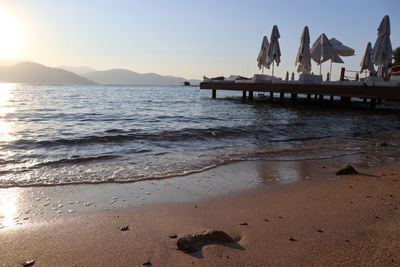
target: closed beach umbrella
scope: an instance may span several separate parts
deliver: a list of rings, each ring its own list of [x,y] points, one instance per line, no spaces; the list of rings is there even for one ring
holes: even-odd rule
[[[323,32],[317,39],[314,43],[311,49],[311,56],[314,61],[319,65],[320,65],[320,75],[321,73],[322,63],[326,61],[330,60],[336,63],[343,63],[343,62],[331,45],[328,38],[327,37]]]
[[[268,66],[267,65],[267,51],[269,46],[269,42],[267,37],[265,36],[264,35],[260,51],[258,56],[257,59],[258,64],[257,65],[259,69],[262,69],[262,75],[264,71],[264,67]]]
[[[329,40],[329,41],[332,47],[335,51],[338,57],[339,56],[353,56],[355,52],[354,49],[342,44],[343,43],[334,38],[333,38]],[[342,63],[344,62],[340,59],[341,62],[333,61],[331,61],[330,66],[330,75],[332,75],[332,62],[338,63]]]
[[[281,60],[280,61],[281,53],[278,39],[280,38],[280,34],[277,26],[275,25],[274,25],[271,33],[270,42],[267,53],[267,66],[265,67],[269,68],[272,63],[272,77],[274,74],[274,62],[276,62],[278,67]]]
[[[309,74],[311,71],[311,55],[310,48],[309,44],[310,44],[309,30],[307,26],[305,26],[303,32],[301,36],[300,46],[297,53],[295,65],[299,64],[298,65],[297,72],[301,72],[304,74]]]
[[[365,70],[367,70],[371,72],[369,73],[373,73],[375,72],[374,65],[372,59],[372,47],[371,42],[368,42],[366,49],[361,61],[360,66],[361,67],[360,72],[362,72]]]
[[[329,41],[333,49],[336,51],[337,55],[342,56],[353,56],[355,52],[354,49],[351,48],[347,46],[342,44],[343,43],[334,38],[333,38],[329,40]]]
[[[372,53],[372,59],[374,64],[381,67],[387,67],[387,66],[392,60],[392,56],[393,52],[391,43],[390,38],[390,22],[389,17],[387,14],[382,20],[377,30],[378,30],[378,36],[373,48]]]

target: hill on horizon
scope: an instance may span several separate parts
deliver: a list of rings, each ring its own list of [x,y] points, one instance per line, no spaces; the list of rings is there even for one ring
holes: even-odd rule
[[[65,70],[57,68],[53,68],[42,65],[37,63],[31,62],[22,62],[12,66],[0,66],[0,82],[13,83],[27,83],[50,84],[59,84],[88,85],[92,85],[96,84],[96,83],[86,78]]]
[[[80,75],[85,74],[83,73],[93,72],[97,70],[93,68],[88,66],[58,66],[57,68],[63,69],[70,72]]]
[[[87,73],[83,73],[82,76],[87,78],[100,84],[111,85],[181,85],[188,80],[181,77],[169,76],[164,76],[159,74],[153,73],[146,73],[142,74],[130,70],[124,69],[110,69],[112,70],[96,71]],[[200,83],[196,80],[189,80],[189,82],[194,83]]]
[[[198,85],[201,80],[189,80],[179,77],[149,73],[142,74],[126,69],[114,69],[101,71],[97,71],[91,67],[83,66],[76,67],[64,66],[56,68],[49,67],[38,63],[26,61],[4,61],[0,66],[0,82],[19,83],[59,84],[90,85],[100,84],[109,85],[146,85],[165,86],[169,85],[176,86],[183,85],[184,81],[189,81],[191,84]]]

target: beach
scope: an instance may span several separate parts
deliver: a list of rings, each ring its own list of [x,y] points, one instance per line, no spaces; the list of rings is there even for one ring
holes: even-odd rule
[[[35,223],[25,223],[0,230],[1,243],[0,252],[2,266],[17,266],[26,261],[35,260],[35,266],[198,266],[339,266],[347,265],[360,266],[394,266],[399,264],[400,234],[398,230],[400,226],[400,169],[396,159],[389,157],[369,166],[370,156],[364,154],[360,156],[342,157],[330,159],[272,162],[263,161],[235,163],[198,174],[205,179],[218,175],[235,176],[236,169],[249,170],[257,166],[259,183],[255,186],[232,193],[218,194],[193,200],[170,201],[156,201],[143,206],[110,210],[93,210],[50,219]],[[177,239],[187,234],[202,232],[209,229],[222,230],[235,240],[237,246],[232,247],[222,243],[205,245],[197,252],[188,254],[177,249]],[[284,169],[302,176],[300,180],[284,183],[273,181],[272,177],[278,177],[278,170]],[[336,176],[335,171],[344,163],[351,163],[362,174]],[[281,178],[290,176],[290,172],[281,173]],[[126,232],[119,230],[127,226]]]
[[[399,23],[397,1],[329,3],[259,2],[255,4],[215,1],[190,2],[170,1],[96,1],[28,1],[4,1],[0,9],[0,116],[0,267],[149,266],[400,266],[400,62],[399,31],[391,29],[390,21]]]
[[[223,98],[211,100],[208,95],[196,88],[127,86],[122,88],[114,86],[73,87],[55,86],[11,85],[8,89],[4,115],[0,120],[4,130],[0,136],[0,266],[84,266],[255,266],[398,265],[400,189],[400,148],[399,115],[396,110],[368,110],[352,107],[348,108],[294,105],[288,103],[242,102],[240,96],[223,93]],[[356,175],[335,175],[343,164],[350,164],[360,173]],[[148,95],[156,95],[149,101]]]

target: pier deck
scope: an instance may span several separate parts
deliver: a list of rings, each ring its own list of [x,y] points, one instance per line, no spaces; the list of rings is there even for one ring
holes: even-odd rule
[[[251,83],[249,82],[243,83],[220,81],[213,81],[211,82],[204,82],[200,83],[200,89],[212,90],[212,97],[215,99],[217,90],[221,90],[242,91],[244,99],[246,97],[246,93],[248,92],[249,100],[253,100],[253,92],[277,93],[281,93],[281,98],[283,93],[290,93],[292,98],[296,98],[298,94],[312,95],[311,94],[319,95],[321,100],[324,96],[337,96],[346,101],[350,101],[352,97],[356,98],[371,99],[371,105],[374,105],[376,100],[381,100],[400,101],[400,86],[376,86],[356,85],[351,82],[343,82],[340,85],[336,83],[308,84],[284,82],[276,83]]]

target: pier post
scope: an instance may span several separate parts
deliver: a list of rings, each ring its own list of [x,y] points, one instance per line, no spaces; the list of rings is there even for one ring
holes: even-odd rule
[[[346,71],[346,68],[341,68],[340,71],[340,80],[343,81],[344,81],[344,75]]]
[[[270,92],[270,97],[272,101],[274,97],[274,93],[272,92]]]
[[[344,81],[345,75],[345,69],[343,66],[341,69],[340,77],[340,81]]]
[[[323,101],[324,99],[324,95],[319,95],[319,101]]]
[[[351,97],[346,97],[348,96],[344,97],[346,96],[341,96],[340,99],[341,103],[344,104],[349,104],[351,101]]]
[[[242,93],[242,100],[245,101],[246,99],[246,93],[248,92],[244,91]]]
[[[249,91],[248,99],[251,100],[253,100],[254,96],[253,98],[253,95],[254,92],[253,91]]]
[[[297,94],[295,93],[291,93],[291,97],[293,101],[296,101],[297,99]]]
[[[280,94],[280,100],[284,100],[284,93],[282,91]]]
[[[330,102],[333,102],[334,98],[335,97],[331,95],[330,98]]]
[[[311,94],[307,94],[307,101],[311,101]]]
[[[376,105],[376,99],[371,99],[370,104],[371,109],[375,109]]]
[[[212,98],[215,99],[216,97],[216,89],[212,89]]]

